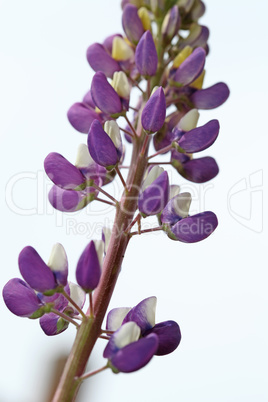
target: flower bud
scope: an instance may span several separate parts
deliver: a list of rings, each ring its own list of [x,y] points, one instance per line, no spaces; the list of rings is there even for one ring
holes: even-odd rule
[[[52,152],[45,158],[44,165],[45,170],[50,180],[58,186],[62,188],[67,189],[79,190],[85,188],[85,178],[82,174],[77,168],[61,155],[55,152]]]
[[[206,55],[206,53],[203,48],[200,48],[200,47],[195,49],[191,55],[183,62],[177,70],[175,74],[174,81],[181,86],[185,86],[190,84],[192,82],[197,79],[197,77],[201,74],[204,67]]]
[[[68,262],[66,253],[64,247],[59,243],[57,243],[53,246],[49,260],[47,264],[52,271],[55,277],[58,284],[59,285],[66,286],[67,284],[68,270]]]
[[[137,44],[139,41],[144,32],[144,29],[140,18],[138,14],[138,8],[131,4],[127,4],[124,8],[123,10],[122,21],[123,28],[127,37],[132,43]]]
[[[140,74],[144,76],[154,76],[157,70],[158,58],[157,53],[152,35],[150,31],[146,31],[142,36],[137,46],[135,54],[135,60],[136,66]]]
[[[119,71],[122,69],[121,68],[117,61],[112,58],[106,50],[103,45],[102,45],[98,43],[93,43],[87,50],[87,58],[88,62],[93,70],[96,72],[100,71],[102,72],[108,77],[112,78],[113,75],[115,71]]]
[[[93,100],[98,108],[103,112],[110,115],[119,114],[122,112],[122,106],[120,98],[116,91],[112,87],[107,80],[106,76],[101,72],[97,72],[94,76],[92,81],[91,90]]]
[[[142,112],[141,122],[144,129],[148,132],[152,133],[156,132],[161,129],[165,121],[166,113],[166,104],[164,92],[162,87],[159,87],[151,96],[147,102]]]
[[[95,245],[94,241],[91,241],[85,249],[79,259],[76,270],[76,276],[77,282],[82,288],[86,293],[93,291],[97,286],[99,282],[101,274],[101,266],[98,254]]]
[[[50,204],[56,209],[63,212],[74,212],[82,209],[92,201],[94,200],[98,192],[97,190],[92,187],[88,188],[84,191],[65,190],[55,185],[54,185],[49,192],[48,197]]]
[[[166,43],[169,43],[172,39],[177,33],[179,29],[181,20],[180,17],[179,10],[177,5],[175,5],[169,10],[164,19],[161,30],[163,38]]]

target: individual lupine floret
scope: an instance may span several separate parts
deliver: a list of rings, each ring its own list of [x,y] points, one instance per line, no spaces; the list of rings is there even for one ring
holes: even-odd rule
[[[218,120],[212,120],[204,125],[193,129],[184,133],[178,142],[179,146],[187,153],[199,152],[206,149],[212,145],[218,137],[219,129],[219,124]]]
[[[217,216],[212,211],[207,211],[192,216],[188,216],[191,202],[191,197],[190,193],[180,193],[171,199],[163,210],[160,218],[163,225],[163,230],[165,230],[170,238],[174,240],[178,240],[182,242],[191,243],[198,242],[205,239],[214,232],[218,224]]]
[[[40,325],[45,334],[49,336],[57,335],[61,333],[68,328],[69,322],[63,319],[63,318],[52,312],[42,316],[40,319]],[[56,300],[53,300],[54,305],[54,309],[70,317],[75,317],[80,314],[74,307],[63,295],[59,294],[54,296]],[[86,294],[81,287],[76,284],[70,282],[65,288],[66,293],[69,294],[70,298],[75,302],[80,309],[82,309],[84,305],[86,297]],[[50,298],[44,298],[44,302],[51,302]]]
[[[165,121],[166,113],[166,105],[165,96],[162,86],[154,89],[142,112],[141,120],[143,129],[150,133],[154,133],[161,129]]]
[[[191,156],[177,151],[174,148],[171,152],[171,164],[178,172],[182,176],[186,179],[193,182],[198,183],[203,183],[208,181],[214,178],[218,174],[219,170],[218,166],[214,158],[210,157],[204,157],[192,159]]]
[[[59,187],[55,185],[53,185],[49,192],[48,197],[50,204],[56,209],[63,212],[75,212],[80,210],[87,206],[91,202],[97,197],[98,191],[92,187],[86,188],[86,190],[84,191],[66,190]]]
[[[99,43],[93,43],[87,50],[87,58],[88,62],[92,68],[95,72],[101,71],[102,72],[108,77],[112,78],[113,75],[115,71],[121,71],[121,68],[118,62],[112,58],[103,45]]]
[[[165,17],[162,24],[161,31],[163,38],[163,39],[165,43],[169,43],[177,33],[179,29],[181,21],[180,15],[179,13],[179,9],[177,5],[174,5],[168,12]]]
[[[144,28],[141,20],[138,14],[138,8],[131,4],[127,4],[124,8],[123,10],[122,19],[122,23],[124,31],[126,35],[130,42],[137,44],[142,36],[144,32]]]
[[[91,90],[92,97],[97,107],[103,112],[110,115],[119,115],[123,110],[123,106],[119,96],[112,86],[111,86],[103,72],[97,72],[92,79]]]
[[[138,201],[138,207],[141,214],[144,217],[157,214],[163,210],[168,201],[169,195],[169,180],[167,172],[162,168],[158,166],[153,166],[147,175],[142,185],[141,190]]]
[[[152,334],[140,339],[141,330],[135,322],[128,322],[121,326],[111,337],[104,351],[103,356],[109,360],[108,364],[114,373],[123,372],[127,373],[136,371],[142,368],[151,360],[158,348],[158,335]]]
[[[102,241],[91,241],[87,246],[80,257],[77,265],[76,272],[76,278],[78,283],[82,288],[86,292],[92,292],[97,286],[99,282],[101,274],[102,260],[103,262],[104,245]]]
[[[158,60],[157,52],[155,46],[153,38],[151,33],[148,29],[142,36],[137,46],[135,54],[135,60],[136,66],[140,74],[146,77],[155,75],[157,70]]]
[[[206,53],[203,48],[199,47],[194,50],[190,56],[185,59],[179,67],[172,78],[175,81],[176,85],[185,86],[190,84],[198,78],[202,72],[205,64]]]
[[[70,123],[77,131],[87,134],[89,130],[91,123],[96,119],[101,122],[105,122],[105,115],[99,111],[96,110],[96,106],[93,100],[91,95],[91,91],[88,91],[84,97],[82,102],[77,102],[71,106],[67,113],[67,116]]]
[[[42,316],[42,310],[44,306],[40,299],[36,293],[27,283],[22,280],[18,278],[13,278],[7,282],[3,289],[3,298],[8,309],[15,315],[23,317],[36,318]]]
[[[115,121],[106,122],[103,129],[101,124],[97,120],[92,123],[89,131],[88,138],[88,146],[89,152],[91,156],[96,163],[109,169],[113,169],[116,164],[120,161],[123,152],[122,143],[119,127]]]
[[[63,188],[67,190],[83,190],[86,185],[86,180],[85,178],[78,168],[71,164],[68,160],[58,153],[52,152],[45,158],[44,165],[45,170],[50,180],[59,187]]]
[[[110,331],[117,331],[120,327],[125,325],[130,322],[135,322],[140,329],[140,337],[146,337],[152,334],[157,335],[158,339],[158,346],[154,353],[156,355],[162,355],[172,353],[178,346],[181,340],[181,334],[179,326],[175,321],[166,321],[155,324],[155,315],[157,299],[153,296],[143,300],[137,305],[131,309],[129,308],[117,308],[112,310],[108,313],[106,325],[106,329]]]

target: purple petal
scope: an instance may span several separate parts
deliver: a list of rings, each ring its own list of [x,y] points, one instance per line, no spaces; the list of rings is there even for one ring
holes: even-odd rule
[[[118,371],[127,373],[136,371],[140,369],[146,365],[151,359],[156,352],[158,348],[158,338],[156,334],[152,334],[144,338],[142,338],[137,341],[130,344],[121,349],[112,357],[111,362],[112,364]]]
[[[90,126],[94,119],[101,121],[101,118],[99,114],[93,110],[88,107],[85,103],[75,103],[75,104],[71,106],[67,113],[67,116],[70,123],[76,130],[82,133],[88,133]]]
[[[190,98],[191,101],[197,109],[213,109],[218,107],[224,103],[227,99],[229,96],[230,92],[228,86],[224,83],[220,82],[208,88],[195,91],[191,97]]]
[[[152,133],[156,132],[161,129],[165,121],[166,113],[166,104],[164,92],[162,87],[159,87],[148,100],[142,112],[141,122],[144,129]]]
[[[69,323],[57,315],[53,313],[49,313],[40,318],[39,322],[42,329],[46,335],[51,336],[56,335],[64,331],[68,328],[69,324]]]
[[[72,212],[80,210],[86,206],[90,201],[90,196],[88,199],[84,192],[71,190],[65,190],[55,185],[54,185],[49,192],[48,197],[49,201],[54,208],[60,211],[65,212]],[[92,194],[92,198],[94,198],[94,194]]]
[[[121,113],[122,111],[122,106],[120,98],[117,93],[109,83],[104,73],[98,71],[94,76],[92,81],[91,90],[92,97],[97,107],[103,112],[111,115]]]
[[[108,53],[104,47],[104,46],[98,43],[93,43],[87,50],[87,58],[88,62],[93,70],[96,72],[100,71],[102,72],[108,77],[112,78],[115,71],[119,71],[121,70],[120,66],[117,61],[112,58]]]
[[[99,282],[101,274],[101,269],[97,252],[95,246],[94,241],[91,241],[85,249],[79,259],[76,270],[76,275],[77,283],[82,287],[85,292],[90,292],[96,288]]]
[[[42,259],[33,247],[27,246],[20,252],[19,257],[19,267],[21,274],[26,282],[34,289],[42,293],[54,289],[57,285],[55,278],[50,268],[46,265]]]
[[[138,8],[131,4],[127,4],[124,8],[123,10],[122,21],[123,28],[127,37],[132,43],[137,44],[142,36],[144,32],[144,29],[141,20],[138,15]]]
[[[219,170],[218,166],[214,158],[210,157],[199,158],[190,160],[184,163],[182,169],[179,170],[179,173],[188,180],[197,183],[203,183],[208,181],[214,178],[218,174]]]
[[[140,327],[142,334],[146,331],[151,328],[155,325],[155,312],[157,299],[153,296],[145,299],[141,301],[138,305],[131,309],[125,317],[122,324],[132,321],[134,322]]]
[[[190,217],[185,218],[177,222],[171,229],[172,232],[176,239],[182,242],[191,243],[198,242],[205,239],[217,228],[218,222],[216,215],[210,211],[205,211],[207,212],[200,213]]]
[[[159,345],[155,355],[165,355],[173,352],[178,346],[181,340],[181,334],[179,326],[176,322],[172,321],[166,321],[157,324],[151,329],[146,332],[145,335],[146,336],[150,334],[156,334],[159,341]]]
[[[13,278],[7,282],[3,289],[3,297],[6,305],[10,311],[14,314],[18,316],[25,317],[30,317],[34,313],[41,307],[43,306],[33,289],[25,282],[18,278]]]
[[[136,341],[140,338],[141,332],[140,328],[138,326],[135,322],[128,322],[124,324],[117,330],[117,331],[113,333],[104,351],[103,356],[104,357],[110,359],[121,349],[125,347],[127,345]]]
[[[188,57],[186,59],[179,67],[176,72],[174,79],[176,82],[183,86],[189,85],[191,82],[195,81],[202,72],[204,67],[206,55],[206,53],[204,49],[199,47],[194,50],[192,54]]]
[[[152,35],[150,31],[146,31],[142,36],[137,46],[135,54],[135,60],[136,66],[141,75],[146,76],[154,76],[157,70],[158,58],[157,53]]]
[[[51,152],[45,159],[44,164],[45,171],[52,182],[58,186],[67,190],[70,189],[75,189],[84,184],[85,178],[77,168],[61,155],[55,152]]]
[[[180,18],[179,9],[177,5],[176,5],[171,8],[166,16],[162,25],[162,34],[165,40],[170,41],[177,33],[179,29],[181,20]]]
[[[89,90],[85,95],[83,98],[83,103],[84,103],[88,106],[94,110],[96,106],[92,98],[91,91]]]
[[[140,194],[138,202],[138,207],[140,212],[145,216],[155,215],[163,210],[168,201],[169,193],[169,180],[167,172],[163,171],[157,179]]]
[[[183,42],[184,46],[188,45],[194,48],[197,47],[201,47],[206,48],[207,42],[209,35],[209,29],[205,26],[200,25],[196,24],[192,24],[192,28],[190,29],[190,33],[187,38],[183,40]]]
[[[178,142],[181,148],[183,148],[185,152],[190,153],[199,152],[207,148],[212,145],[215,141],[218,135],[219,131],[219,124],[218,120],[211,120],[206,124],[200,127],[191,130],[185,133],[182,137]]]
[[[106,132],[104,131],[100,122],[96,120],[92,123],[89,131],[88,138],[88,148],[91,156],[96,163],[102,166],[108,167],[116,165],[119,160],[117,151],[115,146],[113,142]]]

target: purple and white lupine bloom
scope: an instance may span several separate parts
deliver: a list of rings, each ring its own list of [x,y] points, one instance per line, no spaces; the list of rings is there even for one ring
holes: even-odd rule
[[[153,166],[148,173],[142,185],[141,190],[138,201],[138,207],[141,214],[144,217],[157,214],[163,210],[168,200],[169,196],[169,180],[167,172],[162,168],[158,166]]]
[[[67,114],[70,123],[77,131],[87,134],[87,143],[79,146],[75,164],[71,163],[60,154],[52,151],[46,158],[44,164],[46,173],[54,184],[49,193],[49,201],[55,209],[65,212],[77,212],[94,200],[107,204],[116,211],[112,228],[102,227],[102,240],[90,241],[79,258],[76,268],[77,284],[67,283],[69,266],[64,248],[58,242],[53,248],[49,260],[46,264],[33,247],[26,246],[19,255],[19,267],[23,279],[13,278],[3,288],[3,298],[10,311],[20,317],[40,318],[40,325],[45,334],[50,336],[60,334],[71,324],[77,328],[77,336],[52,402],[73,401],[83,380],[109,367],[114,373],[140,370],[156,355],[165,355],[174,351],[181,342],[180,326],[173,320],[155,323],[156,297],[148,297],[132,308],[117,308],[110,311],[107,317],[106,330],[102,329],[102,324],[117,281],[128,244],[134,236],[154,231],[165,232],[171,239],[187,243],[194,243],[205,239],[213,233],[219,223],[216,216],[211,210],[190,215],[191,193],[182,192],[179,184],[170,184],[169,175],[159,164],[172,165],[184,179],[197,183],[203,183],[214,178],[220,172],[216,161],[208,155],[196,158],[194,154],[210,147],[219,135],[219,122],[213,119],[198,127],[199,110],[216,108],[224,103],[229,95],[229,89],[222,81],[204,89],[205,64],[208,47],[209,29],[198,22],[206,9],[202,0],[122,0],[122,21],[124,34],[113,33],[101,43],[93,43],[87,50],[87,60],[95,72],[90,89],[81,101],[72,105]],[[92,350],[99,337],[107,341],[103,356],[108,360],[106,366],[87,374],[83,374]],[[129,166],[122,165],[125,152],[122,132],[132,153]],[[145,229],[143,218],[154,215],[160,226]],[[117,195],[111,194],[109,184],[115,177],[122,186]],[[82,311],[88,292],[87,312]],[[166,160],[153,159],[160,155],[167,155]],[[128,169],[127,175],[123,174],[122,168]],[[151,154],[152,142],[156,152]],[[139,230],[132,229],[136,224]]]
[[[191,216],[188,216],[191,200],[191,193],[180,193],[171,199],[163,210],[160,218],[163,225],[163,230],[165,230],[170,238],[174,240],[178,240],[182,242],[191,243],[198,242],[205,239],[212,234],[218,225],[218,221],[216,216],[212,211],[208,211]]]
[[[155,324],[155,315],[157,299],[153,296],[142,300],[139,304],[132,308],[116,308],[110,311],[107,317],[106,328],[109,331],[117,331],[113,334],[117,336],[112,336],[106,349],[106,351],[114,348],[114,340],[118,335],[118,331],[128,323],[133,322],[137,325],[140,330],[139,338],[145,338],[153,334],[158,336],[158,346],[153,354],[158,355],[163,355],[171,353],[177,348],[181,340],[181,334],[180,329],[177,323],[173,321],[166,321]]]

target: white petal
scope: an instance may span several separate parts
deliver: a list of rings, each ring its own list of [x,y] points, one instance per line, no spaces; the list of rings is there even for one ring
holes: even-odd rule
[[[187,217],[189,215],[189,211],[192,199],[191,194],[187,192],[179,194],[175,199],[174,197],[174,201],[173,205],[176,213],[183,218]]]
[[[95,248],[98,255],[99,262],[101,267],[102,267],[104,251],[104,242],[101,240],[94,240]]]
[[[115,308],[113,309],[108,313],[106,326],[107,330],[113,331],[117,331],[121,326],[124,319],[127,314],[131,309],[132,308],[123,307],[121,308]]]
[[[86,294],[82,288],[76,284],[69,282],[70,294],[70,296],[75,303],[81,308],[82,308],[85,302]],[[74,308],[72,304],[70,302],[67,304],[73,308]]]
[[[57,272],[66,270],[68,265],[67,256],[64,248],[60,243],[56,243],[53,247],[50,256],[49,260],[47,265],[51,268],[52,271],[56,271]]]
[[[87,167],[93,163],[95,163],[94,162],[89,152],[88,148],[86,144],[80,144],[78,148],[77,155],[76,159],[75,166],[79,168]]]
[[[192,109],[182,117],[178,125],[179,128],[183,131],[189,131],[195,128],[196,128],[198,122],[199,116],[200,115],[197,109]]]
[[[122,143],[119,126],[118,125],[115,121],[106,121],[104,126],[104,130],[109,136],[113,142],[116,148],[118,149],[120,148]]]
[[[138,340],[140,336],[141,331],[138,325],[134,322],[131,321],[126,323],[114,334],[114,341],[116,346],[120,349],[129,344]]]
[[[169,199],[171,199],[180,193],[180,186],[178,185],[171,185],[170,188],[170,192]]]
[[[142,191],[144,191],[147,187],[153,183],[153,181],[157,179],[164,170],[163,168],[156,165],[148,172],[150,173],[147,174],[142,186]]]

